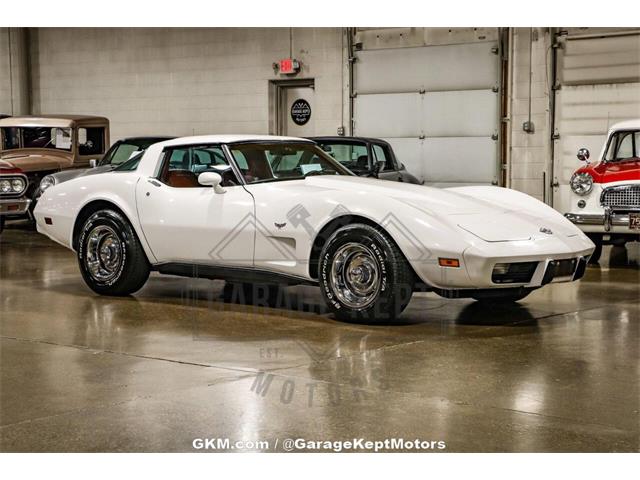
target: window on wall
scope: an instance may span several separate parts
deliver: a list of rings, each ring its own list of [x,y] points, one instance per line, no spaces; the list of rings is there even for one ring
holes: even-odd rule
[[[105,133],[105,129],[101,127],[92,127],[88,128],[78,128],[78,155],[102,155],[105,151],[105,143],[104,139]]]

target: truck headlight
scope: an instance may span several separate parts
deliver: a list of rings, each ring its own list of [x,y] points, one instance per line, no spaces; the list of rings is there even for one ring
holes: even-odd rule
[[[41,180],[39,188],[42,193],[50,187],[55,185],[56,183],[56,178],[51,175],[47,175]]]
[[[592,190],[593,186],[593,178],[590,174],[582,172],[584,173],[576,173],[571,177],[570,184],[572,191],[578,195],[586,195]]]

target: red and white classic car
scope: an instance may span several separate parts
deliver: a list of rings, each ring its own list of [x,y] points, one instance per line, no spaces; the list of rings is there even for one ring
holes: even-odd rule
[[[596,162],[589,163],[589,151],[584,148],[579,149],[577,158],[588,163],[574,173],[569,183],[572,191],[571,210],[565,216],[584,231],[596,245],[596,249],[591,258],[591,262],[598,262],[604,244],[624,245],[627,241],[640,241],[640,119],[615,124],[609,131],[606,142]]]

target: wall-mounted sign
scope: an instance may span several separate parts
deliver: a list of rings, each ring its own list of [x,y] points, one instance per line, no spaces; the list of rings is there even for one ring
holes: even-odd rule
[[[292,58],[288,58],[279,60],[279,74],[293,74],[298,72],[300,68],[300,65],[298,61]]]
[[[293,122],[298,125],[305,125],[309,120],[311,116],[311,106],[306,100],[302,99],[298,99],[293,102],[291,109],[291,117]]]

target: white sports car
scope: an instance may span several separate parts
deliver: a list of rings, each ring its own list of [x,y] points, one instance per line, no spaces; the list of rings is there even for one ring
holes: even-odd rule
[[[128,295],[143,287],[151,271],[175,275],[225,279],[232,282],[319,285],[325,301],[338,318],[353,320],[389,320],[403,312],[414,290],[431,290],[447,298],[470,297],[483,301],[519,301],[533,290],[551,282],[573,281],[581,278],[595,245],[574,225],[550,207],[522,193],[509,189],[485,186],[438,189],[356,177],[310,141],[287,137],[218,135],[180,138],[154,144],[142,155],[106,173],[75,179],[46,189],[35,211],[39,232],[76,251],[83,279],[95,292],[107,295]]]

